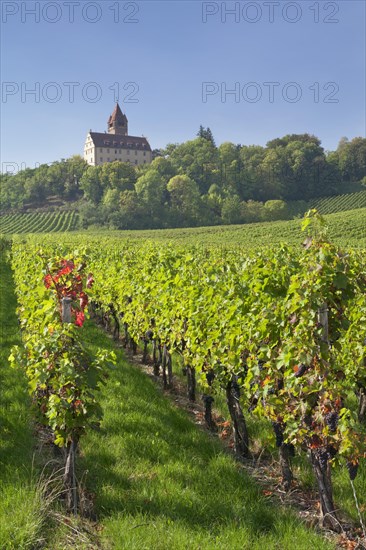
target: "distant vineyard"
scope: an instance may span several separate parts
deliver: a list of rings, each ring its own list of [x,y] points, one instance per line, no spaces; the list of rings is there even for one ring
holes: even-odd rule
[[[157,230],[147,230],[99,232],[93,233],[99,240],[104,239],[108,240],[113,237],[117,240],[125,239],[131,241],[149,240],[154,241],[173,242],[179,244],[196,244],[208,246],[238,246],[250,249],[266,246],[272,246],[285,242],[292,245],[297,245],[303,241],[303,235],[300,229],[300,220],[296,220],[246,224],[247,225],[235,225]],[[357,248],[366,248],[366,208],[336,213],[327,216],[329,238],[339,245]],[[70,242],[74,242],[74,237],[70,236]]]
[[[359,208],[366,208],[366,190],[359,192],[335,196],[333,197],[326,197],[314,200],[309,202],[310,208],[316,208],[320,214],[324,215],[339,212],[351,210]]]
[[[202,244],[209,246],[224,245],[234,245],[242,246],[248,249],[266,246],[271,246],[283,242],[294,245],[300,243],[303,237],[301,233],[299,219],[294,220],[239,225],[215,226],[158,230],[108,231],[90,231],[92,235],[97,235],[98,239],[115,237],[116,239],[166,241],[179,243]],[[15,214],[0,217],[0,233],[4,234],[47,233],[78,230],[78,213],[71,212],[64,212],[23,214]],[[327,220],[330,238],[339,245],[361,248],[366,248],[366,207],[327,215]],[[70,234],[71,242],[74,239]]]
[[[56,232],[71,231],[77,229],[78,216],[75,211],[70,211],[66,212],[53,212],[21,214],[10,214],[0,217],[0,233],[6,234],[27,233],[52,232]]]

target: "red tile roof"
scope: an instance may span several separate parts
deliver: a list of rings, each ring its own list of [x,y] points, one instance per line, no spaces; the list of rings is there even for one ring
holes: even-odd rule
[[[109,117],[108,122],[109,125],[115,122],[122,122],[127,121],[127,119],[126,115],[123,114],[118,103],[118,101],[111,116]]]
[[[145,137],[141,137],[126,135],[104,133],[90,132],[91,137],[96,148],[97,147],[108,147],[118,149],[127,149],[147,151],[151,151],[151,148],[146,138]]]

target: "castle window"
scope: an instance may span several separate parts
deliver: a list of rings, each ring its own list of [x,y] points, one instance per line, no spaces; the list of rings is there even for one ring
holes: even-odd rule
[[[100,162],[103,162],[103,158],[101,156],[100,158]]]
[[[139,164],[138,163],[137,159],[136,161],[135,159],[135,165]]]
[[[130,155],[130,150],[127,150],[127,155]]]
[[[146,156],[146,151],[144,151],[143,154],[143,156]]]
[[[115,154],[117,154],[117,150],[115,150]]]

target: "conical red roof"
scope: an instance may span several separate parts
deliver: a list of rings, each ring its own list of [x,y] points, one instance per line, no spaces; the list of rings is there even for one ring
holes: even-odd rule
[[[122,112],[118,103],[118,101],[111,116],[109,118],[108,122],[111,123],[125,120],[125,116]]]

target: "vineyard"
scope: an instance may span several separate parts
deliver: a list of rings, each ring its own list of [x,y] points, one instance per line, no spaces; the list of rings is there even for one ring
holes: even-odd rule
[[[226,245],[239,245],[248,248],[255,248],[259,246],[269,246],[283,242],[293,245],[297,245],[301,243],[302,236],[299,222],[295,220],[260,223],[254,223],[242,225],[216,226],[193,228],[157,230],[111,231],[87,231],[91,234],[107,241],[111,238],[134,240],[160,240],[184,244],[188,242],[209,246]],[[326,216],[330,240],[342,246],[350,246],[360,248],[366,248],[366,207],[364,203],[366,199],[366,191],[358,193],[324,199],[324,205],[319,207],[320,214],[323,210],[336,212]],[[0,234],[52,233],[57,232],[75,231],[78,227],[78,214],[72,210],[68,212],[21,214],[6,215],[0,218]],[[336,204],[341,204],[345,200],[345,211],[337,211]],[[356,210],[348,210],[352,205]]]
[[[366,411],[366,265],[363,251],[341,249],[328,239],[324,219],[311,211],[303,222],[302,246],[279,245],[254,251],[246,247],[158,242],[72,234],[62,245],[53,236],[14,239],[11,253],[23,345],[14,346],[10,358],[14,367],[24,366],[38,422],[52,432],[52,444],[62,450],[64,459],[63,490],[66,509],[75,516],[80,512],[81,496],[78,488],[79,450],[81,446],[88,469],[97,471],[93,454],[100,444],[104,450],[99,458],[104,465],[108,430],[112,430],[110,445],[119,447],[115,430],[127,429],[132,418],[121,415],[121,407],[132,407],[133,433],[145,450],[139,460],[151,453],[155,438],[139,439],[139,432],[146,433],[144,420],[136,423],[139,383],[131,383],[125,406],[118,396],[121,384],[112,374],[121,368],[119,355],[112,343],[95,346],[100,337],[87,338],[94,322],[101,324],[134,355],[141,349],[142,363],[151,363],[155,379],[161,378],[164,391],[172,391],[178,377],[186,381],[189,402],[203,401],[203,422],[214,435],[222,429],[214,409],[216,405],[232,431],[232,449],[242,464],[259,456],[278,455],[277,475],[284,494],[311,477],[311,486],[317,485],[323,527],[342,533],[345,513],[359,524],[361,538],[364,533],[364,511]],[[153,432],[162,447],[155,450],[170,462],[171,442],[180,435],[172,433],[170,414],[162,413],[162,426]],[[104,485],[90,481],[104,510],[110,506]],[[231,489],[244,502],[248,496],[239,475],[234,484],[241,486],[241,495]],[[127,455],[122,459],[131,476],[136,475]],[[127,384],[127,369],[115,374]],[[119,532],[122,519],[113,518],[113,526]],[[168,441],[158,435],[167,430],[173,434]],[[283,545],[302,547],[296,539]],[[199,492],[206,486],[202,477],[200,473]],[[107,424],[100,435],[100,426],[104,426],[102,403]],[[110,395],[103,404],[103,386]],[[181,520],[177,505],[174,520]],[[192,504],[195,517],[201,509]],[[146,487],[145,504],[151,501]],[[242,517],[235,532],[243,528]],[[235,538],[234,548],[243,548]],[[86,322],[89,310],[93,323]],[[217,517],[223,513],[214,505]],[[110,420],[108,408],[114,411]],[[107,533],[113,538],[113,527]],[[184,456],[184,444],[179,453]]]
[[[5,234],[52,232],[62,232],[75,230],[77,228],[78,216],[75,211],[67,211],[63,212],[30,213],[26,214],[11,214],[0,216],[0,233]]]
[[[357,209],[358,208],[366,208],[366,190],[342,195],[338,195],[333,197],[326,197],[314,200],[309,202],[309,207],[317,209],[319,213],[323,215],[340,212]]]

